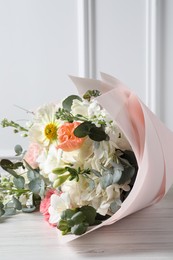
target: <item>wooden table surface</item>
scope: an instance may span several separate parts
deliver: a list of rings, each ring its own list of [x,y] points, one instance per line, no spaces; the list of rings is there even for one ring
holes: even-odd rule
[[[19,214],[0,222],[0,260],[20,259],[27,260],[29,259],[34,260],[52,260],[56,259],[61,260],[76,259],[74,260],[83,259],[139,259],[173,259],[173,189],[171,188],[167,195],[157,204],[151,207],[142,210],[110,226],[104,227],[98,230],[67,244],[61,245],[58,240],[56,229],[49,226],[43,219],[39,213],[26,214]]]

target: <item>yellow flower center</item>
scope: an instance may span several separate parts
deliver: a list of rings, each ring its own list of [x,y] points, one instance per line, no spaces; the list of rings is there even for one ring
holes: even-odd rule
[[[57,128],[55,124],[51,123],[49,124],[47,124],[44,130],[45,136],[48,138],[46,139],[53,140],[57,138]]]

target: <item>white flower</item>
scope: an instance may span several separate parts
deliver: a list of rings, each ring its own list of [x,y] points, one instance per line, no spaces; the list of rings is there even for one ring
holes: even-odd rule
[[[50,213],[49,221],[51,224],[58,223],[60,219],[61,213],[65,210],[69,208],[70,208],[70,202],[69,195],[66,193],[61,193],[63,194],[59,195],[54,194],[51,196],[49,210],[48,208],[49,215]]]
[[[84,162],[88,160],[93,153],[93,141],[89,138],[87,137],[80,149],[75,150],[71,152],[63,152],[62,155],[62,160],[64,163],[65,164],[73,164],[73,168],[83,167],[84,166]]]
[[[69,194],[69,195],[71,202],[71,206],[75,208],[80,207],[85,205],[89,205],[95,208],[97,212],[101,214],[102,215],[111,214],[110,209],[110,207],[111,203],[120,198],[120,186],[116,184],[113,184],[104,189],[101,188],[99,181],[95,176],[90,175],[90,178],[94,180],[95,182],[95,186],[92,190],[89,184],[89,180],[82,176],[81,175],[78,182],[74,181],[66,181],[62,186],[62,191]]]
[[[61,149],[57,149],[54,145],[50,145],[48,152],[46,149],[43,150],[41,154],[37,159],[38,165],[39,163],[40,172],[44,177],[48,177],[50,181],[54,182],[53,181],[57,178],[57,175],[53,173],[52,174],[52,170],[59,167],[63,167],[64,166],[62,161],[61,158],[62,154],[62,150]]]
[[[88,108],[88,114],[89,118],[96,117],[98,117],[99,116],[101,112],[101,108],[97,101],[95,100],[91,102]]]
[[[56,110],[57,112],[58,107],[57,105],[52,103],[53,104],[48,104],[41,107],[36,111],[33,121],[33,123],[29,131],[29,136],[32,141],[41,144],[41,145],[46,147],[50,145],[52,143],[57,141],[57,135],[58,121],[55,116]]]
[[[103,141],[98,144],[98,148],[95,144],[95,146],[93,146],[93,154],[88,159],[84,161],[84,168],[91,168],[96,170],[100,172],[101,170],[101,165],[105,166],[106,168],[108,164],[109,164],[113,157],[115,153],[115,148],[117,148],[115,145],[115,143],[106,141]]]
[[[71,107],[71,112],[74,116],[75,115],[79,114],[85,117],[89,116],[88,115],[88,108],[89,104],[88,101],[82,100],[84,101],[77,100],[79,99],[74,99]]]

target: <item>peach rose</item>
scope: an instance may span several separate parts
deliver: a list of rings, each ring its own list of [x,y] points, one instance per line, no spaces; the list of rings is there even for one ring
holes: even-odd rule
[[[59,145],[56,147],[62,149],[64,151],[65,151],[69,152],[80,148],[82,145],[85,139],[86,138],[79,138],[75,136],[73,132],[74,132],[75,128],[81,124],[78,122],[75,122],[71,123],[66,123],[61,126],[61,128],[60,126],[57,132],[58,135]]]
[[[34,169],[36,169],[38,166],[38,162],[37,164],[36,160],[38,157],[40,153],[41,149],[42,148],[38,145],[40,144],[35,143],[31,143],[29,146],[27,151],[24,157],[24,160]]]

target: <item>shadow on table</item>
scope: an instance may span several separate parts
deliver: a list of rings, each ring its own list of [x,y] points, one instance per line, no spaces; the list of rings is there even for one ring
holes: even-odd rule
[[[69,246],[75,250],[82,257],[86,256],[87,257],[96,256],[103,257],[113,255],[118,256],[126,256],[127,254],[131,256],[144,255],[161,256],[161,255],[170,254],[173,256],[173,207],[169,207],[161,202],[156,205],[142,210],[127,217],[119,221],[112,225],[103,227],[73,241],[69,242]],[[158,259],[157,257],[153,259]]]

